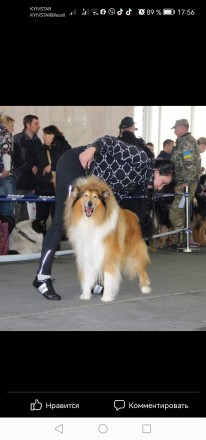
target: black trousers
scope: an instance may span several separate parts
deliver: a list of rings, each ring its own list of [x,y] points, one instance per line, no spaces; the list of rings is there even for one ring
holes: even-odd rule
[[[56,188],[55,207],[55,211],[52,223],[45,236],[43,242],[41,256],[37,273],[47,275],[51,275],[52,266],[54,255],[64,233],[63,220],[64,204],[67,198],[69,189],[69,185],[71,185],[75,179],[81,176],[85,176],[85,170],[83,169],[79,160],[79,154],[85,150],[85,147],[78,147],[67,151],[62,155],[58,161],[56,171]]]
[[[36,218],[38,218],[38,219],[46,222],[49,217],[50,214],[53,221],[55,210],[55,203],[53,202],[39,202],[37,203],[36,204]],[[54,193],[47,193],[49,194],[44,194],[48,196],[54,196]],[[44,195],[42,192],[41,194],[40,194],[37,192],[34,194],[39,195]]]

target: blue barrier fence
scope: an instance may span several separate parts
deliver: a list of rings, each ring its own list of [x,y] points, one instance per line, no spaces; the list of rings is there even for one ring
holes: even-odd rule
[[[32,203],[45,202],[55,202],[55,196],[39,196],[31,194],[26,196],[22,195],[18,195],[14,194],[16,195],[0,196],[0,202],[28,202]],[[178,233],[182,231],[187,234],[187,247],[182,251],[188,252],[192,252],[189,246],[189,234],[191,233],[191,229],[189,227],[189,208],[188,199],[189,195],[188,191],[188,187],[186,187],[186,192],[182,193],[177,193],[184,195],[186,200],[186,228],[178,229],[173,231],[160,234],[153,235],[153,238],[157,238],[163,236]],[[7,262],[27,260],[31,260],[40,258],[40,254],[25,254],[0,256],[0,262]],[[158,192],[153,194],[153,199],[163,198],[174,197],[175,193],[158,193]],[[131,199],[139,199],[148,198],[148,195],[144,194],[142,195],[138,194],[138,195],[127,196],[126,198]],[[65,255],[74,254],[74,250],[69,250],[67,251],[60,251],[56,252],[56,255]]]
[[[30,203],[46,201],[47,202],[55,202],[55,196],[47,196],[27,195],[28,196],[20,195],[9,195],[7,196],[0,196],[0,202],[32,202]],[[166,194],[160,193],[154,193],[153,199],[161,198],[165,198],[174,196],[174,193],[164,193]],[[146,195],[141,195],[137,195],[127,196],[126,199],[139,199],[148,198],[148,196]],[[182,195],[185,193],[181,193]]]

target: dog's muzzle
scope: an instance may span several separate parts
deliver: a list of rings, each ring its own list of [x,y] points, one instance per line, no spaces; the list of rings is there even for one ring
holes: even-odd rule
[[[88,201],[84,206],[84,210],[87,217],[89,217],[93,214],[94,210],[94,207],[92,202],[90,201]]]

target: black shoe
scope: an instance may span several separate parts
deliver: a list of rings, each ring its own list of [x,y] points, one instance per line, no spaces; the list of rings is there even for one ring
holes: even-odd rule
[[[37,276],[36,276],[32,283],[33,285],[38,291],[40,293],[46,298],[52,300],[61,300],[61,296],[56,293],[51,282],[55,280],[52,280],[51,278],[40,281],[38,280]]]

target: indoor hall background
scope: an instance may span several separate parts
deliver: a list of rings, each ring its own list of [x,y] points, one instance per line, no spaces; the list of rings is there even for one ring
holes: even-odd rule
[[[174,129],[170,128],[174,126],[175,121],[179,119],[187,119],[189,123],[189,130],[196,139],[200,137],[206,137],[206,129],[205,125],[206,115],[206,106],[134,106],[134,121],[139,122],[138,127],[137,135],[141,136],[147,142],[152,142],[154,145],[155,156],[162,150],[164,140],[169,139],[176,141],[176,137],[174,133]],[[206,152],[202,153],[201,152],[202,166],[206,167]]]
[[[28,114],[33,114],[39,117],[41,128],[39,132],[39,137],[42,138],[42,128],[48,125],[53,124],[57,126],[63,133],[70,144],[74,147],[85,145],[106,134],[117,136],[119,133],[119,124],[122,118],[126,116],[132,116],[137,124],[136,136],[141,136],[147,142],[152,142],[155,147],[155,156],[161,151],[163,142],[166,138],[177,140],[172,127],[177,119],[188,119],[191,133],[196,139],[200,137],[206,137],[206,130],[205,126],[206,114],[206,106],[0,106],[0,113],[7,113],[15,119],[15,127],[14,134],[22,131],[23,127],[23,117]],[[201,154],[202,162],[202,166],[206,167],[206,152]]]
[[[134,115],[134,106],[1,106],[0,111],[7,114],[15,119],[14,134],[22,131],[23,127],[23,117],[28,114],[32,114],[38,116],[40,123],[40,129],[38,135],[42,140],[42,129],[46,126],[52,124],[56,125],[64,135],[72,147],[76,147],[87,144],[102,136],[107,135],[119,136],[119,124],[122,118]]]

